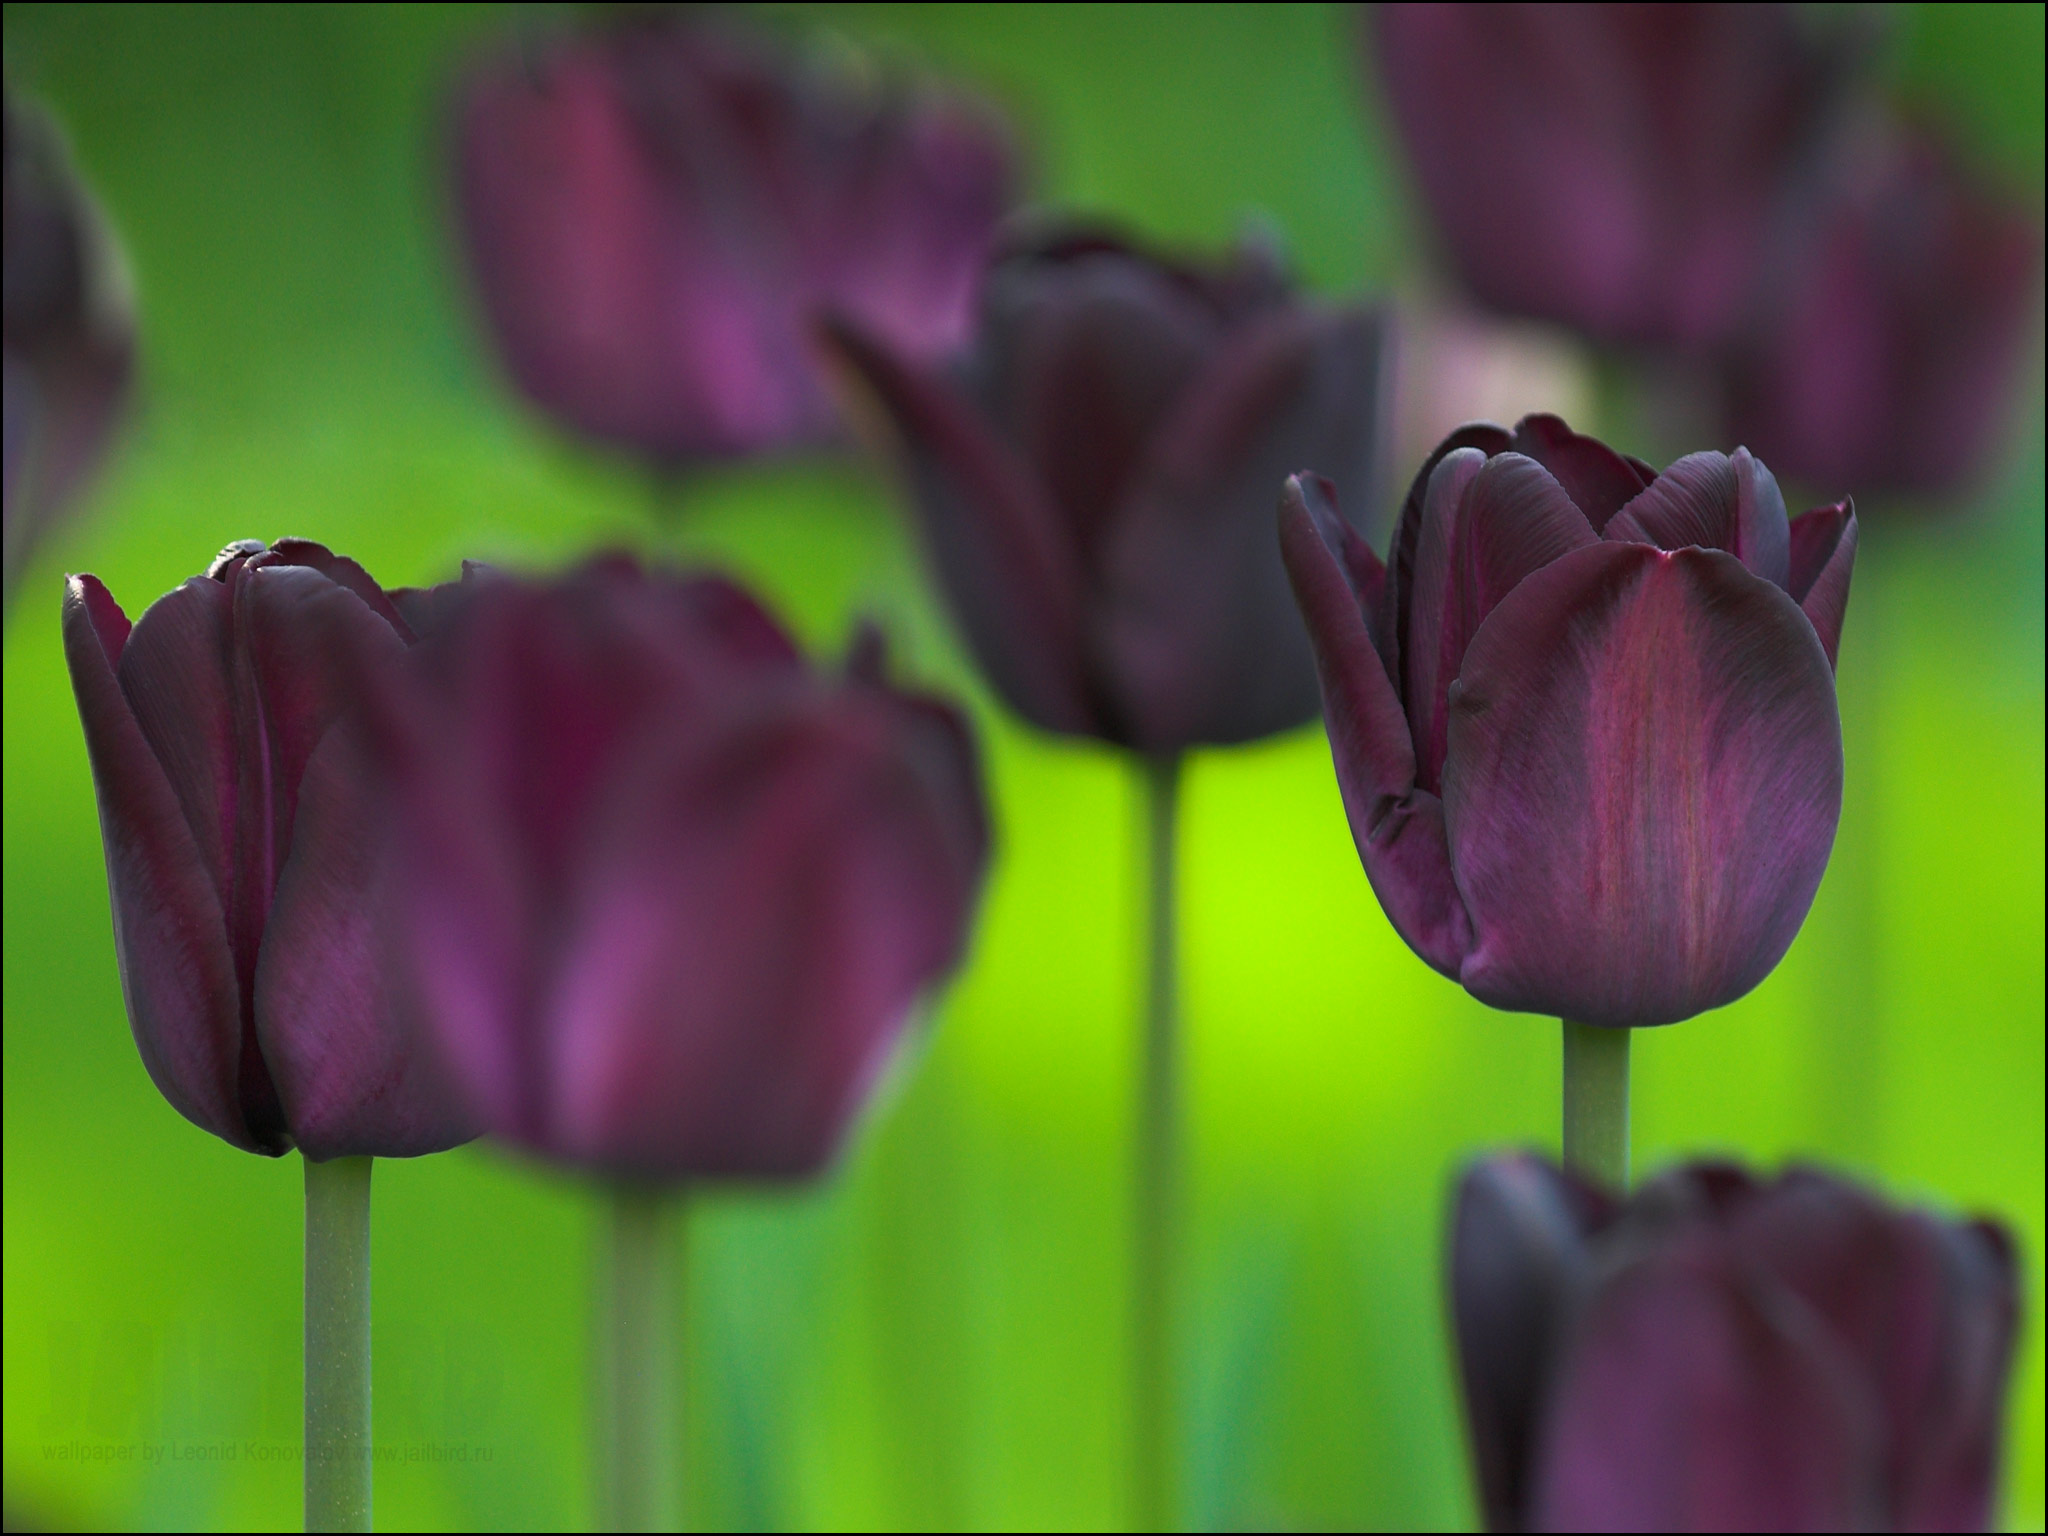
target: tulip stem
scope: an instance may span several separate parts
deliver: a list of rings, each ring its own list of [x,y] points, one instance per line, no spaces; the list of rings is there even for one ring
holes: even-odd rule
[[[1563,1021],[1563,1145],[1565,1165],[1619,1192],[1627,1188],[1629,1173],[1629,1062],[1631,1030],[1583,1025],[1568,1020]]]
[[[609,1205],[608,1302],[602,1366],[604,1424],[599,1452],[605,1507],[601,1529],[642,1532],[674,1529],[677,1440],[672,1414],[674,1357],[671,1342],[668,1195],[657,1187],[623,1183],[613,1188]]]
[[[1148,758],[1143,764],[1147,854],[1146,995],[1139,1092],[1136,1198],[1131,1316],[1133,1529],[1148,1531],[1173,1529],[1170,1466],[1172,1437],[1171,1345],[1178,1204],[1179,1099],[1175,921],[1175,845],[1181,765],[1178,754]]]
[[[366,1532],[372,1529],[370,1204],[372,1157],[354,1156],[322,1161],[305,1158],[304,1525],[308,1532]]]

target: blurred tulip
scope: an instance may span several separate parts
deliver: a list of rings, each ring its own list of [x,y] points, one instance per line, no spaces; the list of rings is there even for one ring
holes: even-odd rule
[[[122,986],[135,1038],[151,1078],[178,1112],[239,1148],[277,1156],[297,1144],[308,1158],[415,1155],[447,1148],[473,1135],[393,1018],[372,933],[380,815],[363,788],[353,702],[364,675],[391,664],[416,637],[400,608],[412,595],[385,592],[355,563],[306,540],[283,540],[270,550],[252,539],[228,546],[210,568],[152,604],[132,626],[106,588],[92,575],[71,577],[63,606],[63,637],[99,801]]]
[[[976,757],[963,719],[942,703],[885,686],[876,648],[863,644],[843,677],[815,673],[753,599],[721,580],[650,575],[617,558],[544,585],[499,578],[475,586],[387,698],[378,736],[404,828],[394,937],[412,1003],[488,1130],[547,1155],[625,1180],[808,1175],[830,1158],[918,997],[958,961],[987,858],[987,832]]]
[[[91,471],[129,391],[135,351],[132,303],[123,260],[94,202],[77,180],[53,123],[9,94],[4,107],[4,593],[10,608],[22,571],[36,544]]]
[[[1466,1411],[1483,1510],[1491,1530],[1835,1531],[1985,1530],[1989,1516],[2016,1313],[2015,1256],[2002,1227],[1892,1209],[1866,1190],[1813,1169],[1791,1169],[1767,1184],[1728,1164],[1694,1163],[1652,1181],[1624,1204],[1535,1156],[1511,1156],[1475,1163],[1460,1185],[1451,1235],[1450,1286]]]
[[[1739,998],[1774,967],[1803,921],[1828,858],[1841,805],[1842,749],[1832,673],[1856,542],[1850,502],[1787,519],[1775,480],[1749,452],[1691,454],[1658,474],[1543,415],[1513,430],[1474,424],[1448,437],[1414,480],[1385,566],[1337,513],[1330,484],[1310,475],[1289,479],[1281,508],[1281,546],[1318,658],[1333,756],[1354,836],[1373,886],[1395,927],[1423,959],[1492,1006],[1612,1027],[1670,1023]]]
[[[733,24],[645,18],[486,63],[471,75],[459,99],[458,185],[461,227],[484,308],[517,386],[569,428],[669,465],[811,445],[835,435],[838,420],[819,375],[810,328],[815,311],[830,305],[920,356],[957,344],[970,316],[973,288],[1014,182],[1008,139],[983,108],[953,96],[889,91],[796,65]]]
[[[1100,236],[1067,232],[999,258],[985,280],[977,339],[948,377],[923,367],[849,316],[833,328],[840,350],[892,416],[907,457],[930,551],[959,622],[998,692],[1034,725],[1166,755],[1191,745],[1252,740],[1310,719],[1316,706],[1313,665],[1270,543],[1271,488],[1298,463],[1371,482],[1380,399],[1382,320],[1366,308],[1326,309],[1298,299],[1266,254],[1248,246],[1226,265],[1177,266]]]
[[[1847,145],[1823,203],[1782,263],[1782,280],[1771,284],[1729,375],[1732,433],[1753,444],[1786,474],[1824,483],[1855,483],[1865,488],[1939,492],[1979,479],[1992,462],[2031,314],[2039,303],[2040,235],[2030,219],[1970,184],[1933,141],[1879,128]]]
[[[1388,3],[1372,10],[1379,74],[1427,205],[1455,266],[1478,299],[1508,313],[1560,320],[1606,342],[1699,344],[1725,339],[1751,298],[1791,169],[1808,150],[1848,50],[1818,47],[1789,6],[1693,4],[1474,5]]]

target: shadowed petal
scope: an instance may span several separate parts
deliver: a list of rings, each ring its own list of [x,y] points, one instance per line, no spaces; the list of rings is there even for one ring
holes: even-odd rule
[[[1834,506],[1809,510],[1791,525],[1788,591],[1806,613],[1823,645],[1831,667],[1836,666],[1857,542],[1857,524],[1852,501],[1846,500]]]
[[[1788,582],[1789,536],[1784,503],[1774,476],[1745,449],[1738,448],[1732,457],[1713,452],[1694,453],[1673,463],[1651,487],[1631,501],[1607,528],[1606,538],[1648,543],[1669,550],[1692,546],[1721,549],[1738,556],[1754,573],[1784,588]]]
[[[1625,1268],[1601,1289],[1571,1345],[1549,1407],[1536,1489],[1533,1528],[1568,1531],[1837,1531],[1875,1528],[1882,1514],[1880,1436],[1875,1407],[1846,1360],[1803,1307],[1748,1281],[1735,1261],[1704,1233]]]
[[[1404,686],[1404,659],[1408,643],[1408,614],[1413,602],[1411,591],[1415,557],[1420,536],[1429,486],[1439,464],[1447,456],[1462,449],[1475,449],[1488,458],[1510,450],[1512,440],[1506,429],[1484,422],[1462,426],[1447,436],[1423,463],[1410,485],[1390,541],[1387,562],[1387,599],[1380,612],[1374,642],[1380,647],[1398,691]]]
[[[1517,423],[1511,439],[1512,450],[1535,460],[1551,473],[1583,513],[1597,535],[1602,532],[1614,514],[1657,478],[1654,472],[1639,461],[1627,459],[1593,437],[1573,432],[1558,416],[1534,413]]]
[[[1372,887],[1396,930],[1427,963],[1455,978],[1470,943],[1470,925],[1451,873],[1441,805],[1436,796],[1416,789],[1414,750],[1398,699],[1373,646],[1370,621],[1350,581],[1347,563],[1331,546],[1350,547],[1354,538],[1336,511],[1331,486],[1310,474],[1288,479],[1279,514],[1282,555],[1315,651],[1336,773],[1352,832]]]
[[[1609,542],[1576,551],[1523,581],[1477,632],[1452,695],[1445,803],[1455,870],[1478,939],[1460,979],[1490,1005],[1608,1025],[1672,1023],[1743,995],[1776,965],[1803,920],[1827,860],[1841,803],[1842,747],[1831,676],[1812,628],[1781,590],[1750,575],[1732,556],[1692,548],[1665,555],[1643,545]]]
[[[256,1136],[244,1118],[237,1088],[242,1046],[238,990],[217,877],[202,851],[177,795],[141,729],[117,680],[115,669],[133,635],[118,606],[97,578],[77,575],[68,583],[63,612],[64,645],[92,767],[107,862],[114,936],[129,1019],[148,1075],[183,1116],[240,1148],[278,1154],[290,1144],[279,1135]]]

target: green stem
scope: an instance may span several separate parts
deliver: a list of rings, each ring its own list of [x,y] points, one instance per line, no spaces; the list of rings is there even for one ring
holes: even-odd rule
[[[1629,1173],[1629,1056],[1631,1031],[1625,1028],[1607,1028],[1578,1024],[1568,1020],[1563,1021],[1563,1144],[1565,1165],[1617,1191],[1626,1190]]]
[[[643,1532],[672,1529],[675,1517],[676,1436],[672,1412],[673,1356],[670,1327],[671,1293],[666,1191],[623,1183],[612,1190],[609,1213],[608,1300],[603,1368],[605,1425],[598,1459],[603,1478],[603,1529]]]
[[[304,1525],[308,1532],[366,1532],[372,1529],[370,1222],[372,1158],[358,1155],[321,1162],[305,1159],[305,1408]]]
[[[1181,759],[1176,755],[1146,759],[1144,766],[1147,864],[1146,1005],[1139,1092],[1131,1367],[1134,1530],[1153,1531],[1172,1529],[1171,1455],[1173,1406],[1171,1352],[1178,1196],[1178,1146],[1179,1046],[1177,1035],[1175,916],[1175,843]]]

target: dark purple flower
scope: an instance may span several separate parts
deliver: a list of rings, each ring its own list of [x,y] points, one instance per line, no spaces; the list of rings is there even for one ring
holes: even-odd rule
[[[2031,219],[1971,184],[1932,140],[1877,128],[1846,144],[1824,195],[1782,258],[1729,372],[1731,430],[1789,475],[1820,482],[1938,493],[1979,477],[1989,464],[2038,292],[2040,239]]]
[[[4,109],[4,590],[8,605],[35,544],[93,468],[129,390],[134,356],[134,322],[124,263],[95,204],[76,178],[54,124],[8,94]]]
[[[458,181],[462,230],[485,309],[513,378],[532,400],[575,430],[670,464],[812,444],[835,435],[838,420],[818,368],[810,325],[820,308],[838,309],[920,356],[956,344],[970,316],[974,285],[1014,181],[1007,137],[981,108],[956,97],[875,88],[800,66],[732,25],[646,18],[487,62],[470,76],[459,101]]]
[[[961,626],[996,688],[1021,715],[1047,730],[1094,736],[1153,753],[1256,738],[1310,719],[1316,704],[1313,668],[1269,540],[1271,487],[1301,462],[1368,484],[1374,470],[1382,323],[1368,309],[1327,309],[1298,300],[1265,254],[1248,246],[1231,263],[1200,268],[1163,261],[1101,236],[1065,233],[1007,254],[987,274],[975,343],[948,375],[922,367],[852,321],[834,328],[839,346],[891,414],[904,446],[931,556]]]
[[[1451,1239],[1451,1296],[1468,1424],[1483,1510],[1490,1530],[1841,1531],[1975,1531],[1988,1525],[2017,1306],[2014,1255],[2004,1228],[1891,1208],[1867,1190],[1813,1169],[1792,1168],[1768,1184],[1729,1164],[1695,1163],[1657,1178],[1624,1203],[1533,1156],[1477,1162],[1460,1185]]]
[[[444,1149],[475,1134],[452,1109],[431,1068],[395,1024],[372,932],[382,815],[363,787],[354,701],[364,676],[391,665],[415,636],[400,607],[411,595],[385,592],[355,563],[306,540],[283,540],[270,550],[253,540],[228,546],[210,568],[152,604],[133,626],[94,576],[71,577],[63,606],[64,643],[94,776],[107,861],[117,957],[132,1030],[151,1078],[180,1114],[238,1147],[277,1156],[295,1144],[309,1157],[412,1155]]]
[[[1559,320],[1604,341],[1696,344],[1725,340],[1750,302],[1793,169],[1810,150],[1848,50],[1816,46],[1789,5],[1579,4],[1539,5],[1387,4],[1372,9],[1379,76],[1408,149],[1420,192],[1459,272],[1478,299],[1506,312]]]
[[[1385,567],[1335,510],[1333,488],[1313,475],[1289,479],[1281,508],[1281,548],[1318,657],[1328,729],[1348,817],[1369,878],[1393,925],[1424,960],[1494,1006],[1616,1027],[1671,1023],[1741,997],[1777,964],[1805,916],[1828,858],[1841,805],[1842,749],[1832,672],[1855,550],[1856,522],[1849,501],[1788,521],[1776,481],[1749,452],[1689,454],[1659,474],[1547,416],[1529,416],[1513,432],[1481,423],[1451,434],[1414,479]]]
[[[988,836],[975,752],[962,717],[940,702],[887,687],[874,648],[862,646],[844,676],[813,671],[754,600],[720,579],[655,576],[611,559],[545,585],[501,578],[477,583],[390,695],[380,734],[404,828],[394,938],[415,1009],[488,1129],[553,1157],[626,1178],[803,1176],[830,1158],[918,998],[959,960],[985,865]]]

